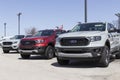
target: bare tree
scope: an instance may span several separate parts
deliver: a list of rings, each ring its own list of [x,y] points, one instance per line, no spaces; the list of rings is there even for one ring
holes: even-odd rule
[[[28,35],[29,34],[34,35],[37,31],[38,30],[34,27],[30,27],[32,28],[25,29],[25,33]]]

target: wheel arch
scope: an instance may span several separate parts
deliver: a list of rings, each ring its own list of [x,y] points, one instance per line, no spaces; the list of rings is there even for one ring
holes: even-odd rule
[[[53,42],[51,42],[47,44],[49,45],[47,46],[51,46],[54,47],[55,46]]]
[[[105,45],[108,46],[108,47],[110,51],[111,46],[110,45],[110,41],[108,40],[106,40]]]

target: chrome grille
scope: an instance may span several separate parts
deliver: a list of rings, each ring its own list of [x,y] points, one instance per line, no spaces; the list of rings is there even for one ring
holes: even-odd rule
[[[3,42],[3,45],[12,45],[12,42]]]
[[[87,38],[83,37],[69,37],[71,38],[68,37],[66,38],[62,38],[60,42],[61,45],[64,46],[87,46],[89,44],[89,40]]]

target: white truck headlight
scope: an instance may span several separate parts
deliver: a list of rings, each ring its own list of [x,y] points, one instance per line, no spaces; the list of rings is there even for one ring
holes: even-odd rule
[[[101,36],[92,36],[87,38],[92,42],[96,41],[100,41],[101,40]]]
[[[59,44],[60,44],[60,42],[61,38],[57,37],[59,38],[56,38],[56,45]]]
[[[56,42],[60,42],[60,38],[56,38]]]
[[[42,43],[46,42],[42,39],[34,41],[37,43]]]

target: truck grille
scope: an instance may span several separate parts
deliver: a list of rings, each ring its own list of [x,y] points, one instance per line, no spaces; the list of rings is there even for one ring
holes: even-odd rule
[[[35,41],[28,40],[30,41],[26,40],[28,41],[23,40],[22,42],[21,40],[21,45],[26,46],[30,45],[34,45],[35,43]]]
[[[24,46],[25,47],[20,47],[21,50],[34,50],[36,48],[32,47],[28,47]]]
[[[12,42],[3,42],[3,45],[12,45]]]
[[[89,44],[89,40],[88,39],[84,37],[78,37],[80,38],[76,37],[72,38],[74,37],[70,38],[62,38],[60,42],[61,45],[64,46],[87,46]]]

